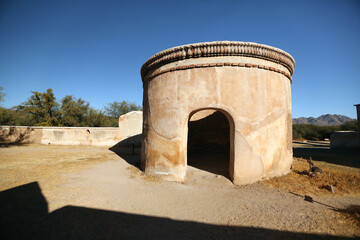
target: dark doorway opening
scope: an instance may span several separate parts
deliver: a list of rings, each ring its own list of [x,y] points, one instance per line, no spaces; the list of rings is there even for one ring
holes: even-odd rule
[[[226,115],[219,111],[215,110],[201,110],[192,115],[188,123],[188,148],[187,164],[193,167],[230,178],[229,170],[230,162],[230,125]]]

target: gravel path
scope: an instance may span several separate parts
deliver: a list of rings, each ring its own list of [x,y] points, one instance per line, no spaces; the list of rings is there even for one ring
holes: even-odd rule
[[[303,197],[283,191],[270,189],[260,183],[243,186],[234,186],[228,178],[190,167],[189,166],[185,183],[166,182],[145,175],[133,165],[139,161],[139,156],[126,154],[121,157],[104,148],[91,148],[82,150],[90,156],[106,155],[109,160],[91,165],[88,169],[62,174],[62,180],[52,190],[45,186],[46,181],[39,179],[39,187],[47,190],[41,192],[46,201],[46,205],[34,220],[17,238],[36,239],[250,239],[339,239],[360,237],[360,226],[358,220],[351,219],[335,209],[342,209],[352,205],[360,206],[360,196],[319,197],[312,203],[305,201]],[[35,200],[25,200],[30,206],[34,206]],[[3,216],[1,223],[5,221]]]
[[[312,203],[305,201],[303,197],[282,191],[268,189],[260,183],[243,186],[234,186],[227,178],[189,167],[186,180],[183,184],[171,182],[164,182],[144,176],[138,169],[121,160],[116,160],[99,164],[94,168],[78,173],[68,174],[67,188],[77,189],[71,197],[77,199],[87,198],[87,206],[101,209],[134,214],[167,218],[184,221],[190,221],[216,225],[235,226],[243,226],[253,228],[270,229],[282,231],[331,235],[344,236],[360,236],[360,229],[356,222],[351,224],[345,216],[332,208],[344,208],[350,205],[360,205],[360,197],[330,197],[315,199],[317,202]],[[77,204],[84,204],[83,199]]]

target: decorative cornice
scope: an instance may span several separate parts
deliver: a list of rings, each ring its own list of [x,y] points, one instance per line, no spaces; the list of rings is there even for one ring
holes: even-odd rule
[[[262,65],[246,63],[232,63],[228,62],[222,63],[224,62],[221,62],[217,63],[213,63],[195,64],[180,66],[175,67],[166,69],[161,71],[155,71],[153,72],[149,75],[147,75],[146,80],[150,80],[155,77],[165,73],[182,70],[197,68],[221,67],[227,66],[234,67],[235,67],[256,68],[265,70],[275,72],[282,74],[287,77],[290,81],[292,84],[292,80],[291,75],[284,71],[276,68]]]
[[[141,74],[143,81],[144,81],[148,74],[153,72],[158,68],[169,63],[186,59],[206,57],[233,56],[238,56],[258,58],[274,62],[282,65],[288,69],[290,73],[290,80],[295,68],[295,62],[291,55],[280,49],[266,45],[248,42],[226,41],[219,41],[215,42],[208,42],[185,45],[168,49],[158,53],[149,58],[143,65],[141,69]]]

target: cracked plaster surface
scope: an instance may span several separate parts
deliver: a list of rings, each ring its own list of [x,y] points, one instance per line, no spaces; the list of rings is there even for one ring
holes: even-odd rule
[[[197,68],[165,73],[154,78],[150,81],[144,83],[144,136],[147,140],[144,145],[142,160],[146,172],[166,175],[169,180],[181,181],[185,177],[187,152],[187,123],[192,113],[202,109],[213,109],[222,111],[227,115],[233,128],[233,143],[234,153],[230,176],[235,184],[245,184],[253,182],[265,177],[283,175],[290,171],[292,160],[292,149],[289,145],[288,139],[291,134],[291,123],[288,118],[291,114],[291,103],[290,82],[288,78],[281,74],[260,69],[227,67]],[[226,57],[227,60],[244,61],[256,64],[267,64],[277,68],[287,70],[284,66],[261,59],[238,57]],[[203,59],[199,58],[180,61],[162,66],[162,70],[181,64],[189,64],[195,62],[203,62],[216,61],[216,58]]]

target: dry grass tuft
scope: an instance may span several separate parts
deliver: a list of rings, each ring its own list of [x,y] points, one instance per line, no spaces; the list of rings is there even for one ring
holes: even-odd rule
[[[138,168],[135,166],[132,165],[126,168],[130,171],[130,176],[131,178],[135,178],[139,177],[144,180],[146,181],[157,182],[162,182],[162,179],[156,176],[154,176],[146,174]]]
[[[25,146],[10,146],[0,149],[0,191],[36,181],[42,181],[44,187],[54,188],[64,180],[62,176],[63,173],[76,172],[89,167],[97,163],[113,159],[112,155],[105,152],[100,154],[98,153],[94,154],[89,146],[50,146],[44,145],[30,144]]]
[[[322,195],[360,195],[360,171],[359,169],[336,165],[324,162],[313,161],[316,166],[322,168],[322,173],[317,175],[317,177],[310,177],[303,173],[309,170],[309,165],[306,159],[298,158],[294,158],[292,172],[287,175],[262,181],[262,183],[271,188],[277,189],[281,189],[286,191],[304,195],[305,194],[309,194],[317,196]],[[335,194],[325,188],[329,185],[334,186]]]

